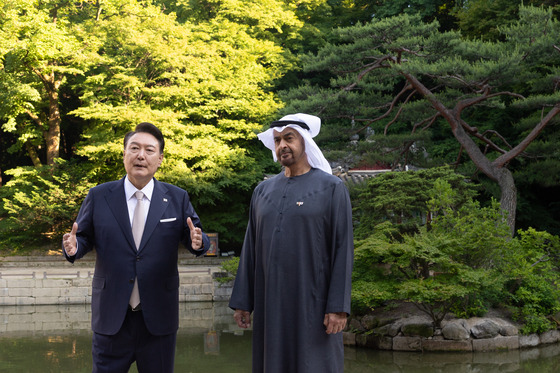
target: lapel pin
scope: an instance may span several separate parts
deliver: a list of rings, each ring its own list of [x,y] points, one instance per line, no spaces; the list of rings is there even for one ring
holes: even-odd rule
[[[163,202],[168,202],[167,198],[163,198]]]
[[[296,202],[297,206],[302,206],[304,202]]]

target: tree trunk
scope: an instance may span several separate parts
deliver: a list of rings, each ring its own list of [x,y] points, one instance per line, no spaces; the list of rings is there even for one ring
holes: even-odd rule
[[[46,148],[46,165],[53,165],[55,158],[59,157],[60,135],[60,129],[61,119],[59,107],[58,92],[61,82],[61,80],[57,80],[54,73],[51,73],[50,76],[44,76],[45,87],[46,87],[49,98],[49,108],[48,129],[45,133]]]
[[[517,197],[517,192],[514,179],[511,171],[503,167],[496,171],[499,175],[497,181],[500,188],[501,194],[500,202],[502,211],[507,212],[506,220],[510,228],[510,232],[513,237],[515,230],[516,213]]]
[[[461,113],[460,109],[450,110],[434,96],[432,92],[413,76],[409,74],[404,74],[413,87],[417,89],[447,121],[451,128],[453,135],[465,150],[476,167],[492,180],[498,183],[501,192],[500,201],[502,210],[506,216],[507,221],[512,237],[515,231],[515,225],[517,194],[513,177],[510,171],[500,162],[491,162],[484,154],[476,143],[466,132],[462,125]]]
[[[34,146],[31,144],[29,140],[25,142],[25,146],[29,156],[32,161],[33,165],[36,167],[40,167],[42,164],[38,154]]]

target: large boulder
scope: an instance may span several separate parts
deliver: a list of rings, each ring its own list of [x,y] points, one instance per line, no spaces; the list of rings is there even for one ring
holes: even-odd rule
[[[401,333],[405,336],[418,336],[426,338],[432,337],[434,334],[434,329],[432,321],[425,320],[421,318],[410,318],[402,320]]]
[[[498,324],[491,320],[487,319],[481,319],[481,321],[471,326],[471,333],[475,339],[482,339],[493,338],[499,335],[500,327]]]
[[[442,328],[442,334],[446,340],[464,340],[469,339],[470,335],[470,331],[467,329],[466,324],[464,320],[455,320],[446,323]]]

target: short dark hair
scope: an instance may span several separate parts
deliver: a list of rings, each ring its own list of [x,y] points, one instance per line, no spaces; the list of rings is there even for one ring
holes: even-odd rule
[[[134,130],[127,133],[124,138],[124,148],[126,149],[127,144],[129,140],[134,134],[139,133],[148,133],[152,135],[156,138],[159,143],[160,153],[163,153],[164,147],[164,138],[161,131],[157,127],[151,123],[147,122],[142,122],[136,126]]]

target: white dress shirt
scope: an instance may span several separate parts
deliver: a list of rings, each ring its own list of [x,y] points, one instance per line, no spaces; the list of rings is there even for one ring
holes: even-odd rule
[[[124,186],[129,216],[131,227],[135,208],[137,203],[137,199],[134,194],[138,189],[129,181],[128,177],[129,176],[125,177]],[[149,183],[143,188],[141,190],[144,194],[143,200],[144,206],[144,210],[145,214],[144,219],[146,220],[149,209],[154,187],[154,181],[152,178]]]

